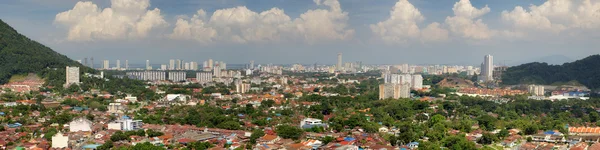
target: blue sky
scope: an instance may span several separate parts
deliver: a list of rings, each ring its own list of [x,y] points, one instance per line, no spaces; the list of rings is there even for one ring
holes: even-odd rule
[[[97,60],[128,60],[132,63],[142,63],[147,59],[156,64],[165,63],[170,59],[181,59],[200,62],[210,58],[231,63],[245,63],[253,59],[258,63],[311,63],[334,64],[337,52],[343,52],[345,61],[362,61],[369,64],[479,64],[485,54],[493,54],[497,63],[515,64],[537,60],[543,57],[556,55],[565,56],[574,60],[598,53],[598,32],[600,28],[600,18],[600,2],[596,0],[460,0],[316,0],[119,0],[95,0],[84,2],[73,0],[20,0],[16,1],[0,1],[0,18],[24,34],[74,59],[93,57]],[[111,15],[107,15],[107,8],[111,9]],[[524,9],[516,9],[517,5]]]

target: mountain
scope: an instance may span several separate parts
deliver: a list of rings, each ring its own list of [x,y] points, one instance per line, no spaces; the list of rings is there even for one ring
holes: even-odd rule
[[[57,68],[51,70],[62,71],[64,75],[65,66],[79,66],[81,71],[92,71],[92,69],[84,66],[77,62],[72,60],[65,56],[56,52],[45,46],[22,35],[2,20],[0,18],[0,85],[8,82],[11,76],[19,74],[36,73],[42,76],[50,71],[46,68]],[[64,79],[62,81],[64,84]]]
[[[560,82],[576,81],[586,86],[591,89],[596,89],[600,88],[600,55],[592,55],[583,59],[561,65],[550,65],[546,63],[541,63],[537,62],[525,64],[508,68],[503,74],[502,79],[503,84],[511,85],[520,84],[550,84]]]

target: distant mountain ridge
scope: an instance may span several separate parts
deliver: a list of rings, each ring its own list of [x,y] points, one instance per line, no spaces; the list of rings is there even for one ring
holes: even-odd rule
[[[66,66],[79,66],[81,71],[90,71],[91,69],[82,65],[79,63],[59,53],[58,53],[47,47],[22,35],[9,25],[0,19],[0,84],[7,83],[12,75],[18,74],[35,73],[40,73],[47,68],[55,68],[64,70]]]
[[[600,55],[592,55],[583,59],[568,63],[565,63],[561,65],[550,65],[547,63],[541,63],[537,62],[524,64],[518,66],[510,67],[504,73],[502,77],[502,83],[507,85],[526,84],[546,84],[546,85],[558,82],[562,82],[577,81],[591,89],[596,89],[600,88]]]

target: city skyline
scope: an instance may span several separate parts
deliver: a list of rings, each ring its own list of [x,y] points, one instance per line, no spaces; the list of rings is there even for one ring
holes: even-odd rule
[[[218,2],[202,1],[128,0],[98,1],[89,2],[48,0],[0,1],[0,18],[12,25],[20,32],[75,60],[91,56],[111,60],[125,60],[124,56],[132,56],[126,59],[135,62],[146,60],[157,60],[163,57],[179,58],[185,60],[212,58],[238,64],[254,60],[258,63],[275,63],[280,64],[305,63],[334,64],[336,60],[328,59],[337,53],[343,53],[346,60],[362,61],[368,64],[395,64],[399,63],[422,64],[478,64],[481,55],[490,54],[498,57],[497,61],[512,65],[541,60],[549,56],[559,57],[564,60],[552,63],[560,63],[598,53],[595,47],[600,46],[593,38],[600,25],[597,13],[599,2],[557,0],[545,1],[541,0],[527,1],[510,0],[499,2],[495,1],[457,0],[449,1],[383,0],[376,3],[353,0],[346,1],[328,0],[288,2],[228,0]],[[128,3],[137,5],[132,22],[119,22],[111,19],[101,20],[101,12],[110,9],[114,11],[114,16],[132,17],[118,9],[132,7]],[[303,30],[296,30],[288,28],[275,28],[274,26],[302,25],[309,26],[315,22],[321,22],[325,25]],[[92,21],[105,22],[106,26],[96,26],[80,18],[88,15]],[[208,32],[192,31],[185,27],[198,27]],[[232,33],[226,33],[222,27],[232,28]],[[241,17],[227,18],[223,14],[230,14]],[[206,26],[200,26],[192,21],[203,22]],[[256,31],[256,33],[242,33],[243,30]],[[278,32],[261,32],[270,29]],[[267,14],[273,14],[272,18],[266,18]],[[78,17],[75,12],[85,14]],[[149,20],[141,19],[145,14]],[[213,37],[206,40],[200,37]],[[261,25],[261,21],[270,22]]]

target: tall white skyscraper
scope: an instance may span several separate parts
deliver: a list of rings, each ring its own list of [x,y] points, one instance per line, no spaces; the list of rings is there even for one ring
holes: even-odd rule
[[[146,60],[146,70],[152,70],[152,66],[150,65],[150,61],[148,60]]]
[[[116,69],[120,69],[121,68],[120,61],[121,60],[116,60]]]
[[[109,60],[104,60],[103,63],[103,69],[107,70],[110,69],[109,62]]]
[[[253,60],[251,60],[250,63],[249,69],[254,69],[254,65],[255,61]]]
[[[176,62],[176,68],[174,69],[178,70],[181,70],[182,68],[182,61],[179,59],[177,59]]]
[[[174,59],[170,59],[169,64],[169,68],[167,69],[171,70],[174,70],[175,68],[175,60]]]
[[[66,69],[66,78],[65,87],[68,87],[73,84],[79,84],[80,80],[79,75],[79,67],[73,67],[67,66]]]
[[[484,58],[484,62],[482,63],[480,75],[480,80],[484,81],[493,81],[493,72],[494,68],[493,63],[493,56],[491,55],[486,55]]]
[[[342,53],[338,53],[337,57],[337,61],[336,68],[338,70],[342,70]]]
[[[416,75],[412,75],[412,80],[411,85],[413,89],[422,89],[423,87],[423,77],[419,74],[414,74]]]
[[[125,60],[125,68],[126,70],[129,69],[128,60]]]
[[[214,64],[213,65],[213,61],[214,60],[210,59],[208,61],[208,66],[211,70],[213,68]]]
[[[162,64],[160,69],[163,70],[167,70],[167,65],[163,64]]]

